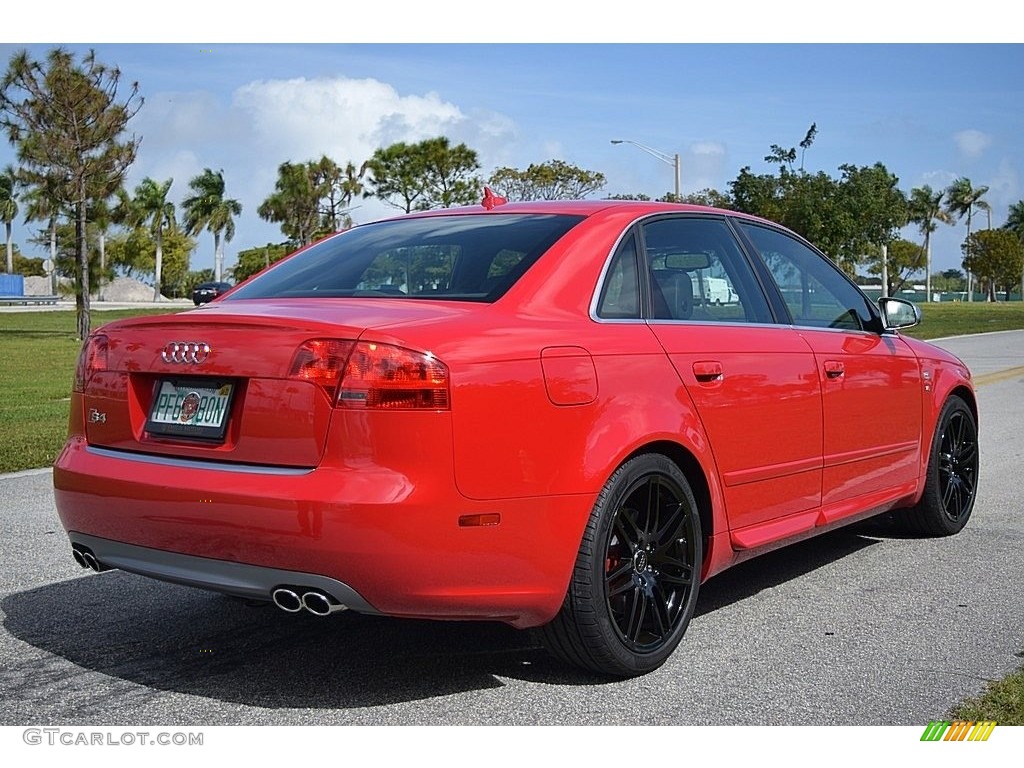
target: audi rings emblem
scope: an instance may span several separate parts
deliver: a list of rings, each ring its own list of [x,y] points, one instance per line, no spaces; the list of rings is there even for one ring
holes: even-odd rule
[[[160,355],[165,363],[189,364],[199,364],[205,361],[211,352],[211,348],[207,343],[186,341],[187,342],[170,342],[165,345]]]

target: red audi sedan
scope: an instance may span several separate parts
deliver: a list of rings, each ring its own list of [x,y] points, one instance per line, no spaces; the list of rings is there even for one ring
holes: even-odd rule
[[[98,571],[113,568],[323,615],[346,610],[400,617],[499,620],[521,628],[538,627],[555,656],[603,674],[628,677],[658,668],[680,642],[694,610],[700,584],[732,563],[892,509],[907,528],[928,535],[953,535],[972,512],[978,479],[977,404],[968,370],[959,359],[898,332],[920,320],[915,305],[891,298],[874,305],[831,261],[798,236],[769,222],[722,210],[670,204],[602,201],[501,204],[488,196],[483,206],[430,212],[364,225],[326,239],[276,264],[217,302],[177,315],[119,320],[94,332],[84,345],[74,379],[69,438],[55,465],[56,502],[78,563]]]

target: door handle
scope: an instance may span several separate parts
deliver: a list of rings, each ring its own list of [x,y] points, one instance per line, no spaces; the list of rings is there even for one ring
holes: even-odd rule
[[[723,380],[723,367],[721,363],[717,361],[696,361],[692,366],[694,374],[698,382],[707,383]]]
[[[824,366],[824,370],[827,377],[831,379],[841,378],[845,372],[845,367],[843,363],[838,361],[825,361]]]

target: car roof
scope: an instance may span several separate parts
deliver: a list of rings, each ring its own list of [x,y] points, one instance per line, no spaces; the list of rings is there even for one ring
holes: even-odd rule
[[[393,218],[425,217],[480,214],[484,213],[492,215],[515,214],[528,214],[571,215],[590,216],[609,211],[633,210],[638,215],[675,212],[708,213],[741,217],[754,220],[761,220],[756,217],[734,211],[697,205],[670,203],[654,201],[614,200],[545,200],[521,202],[510,202],[497,205],[489,209],[481,205],[439,209],[398,216]]]

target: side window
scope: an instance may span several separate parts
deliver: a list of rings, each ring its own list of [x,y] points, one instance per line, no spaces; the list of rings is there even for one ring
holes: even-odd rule
[[[767,301],[748,264],[726,224],[720,220],[689,217],[655,219],[644,225],[643,236],[650,270],[652,319],[689,320],[701,322],[772,322]]]
[[[598,317],[608,319],[640,319],[640,299],[635,235],[630,233],[622,242],[613,257],[605,278],[597,310]]]
[[[739,222],[739,226],[750,237],[779,289],[796,325],[854,330],[875,329],[875,317],[865,296],[828,260],[799,241],[781,232],[745,222]]]

